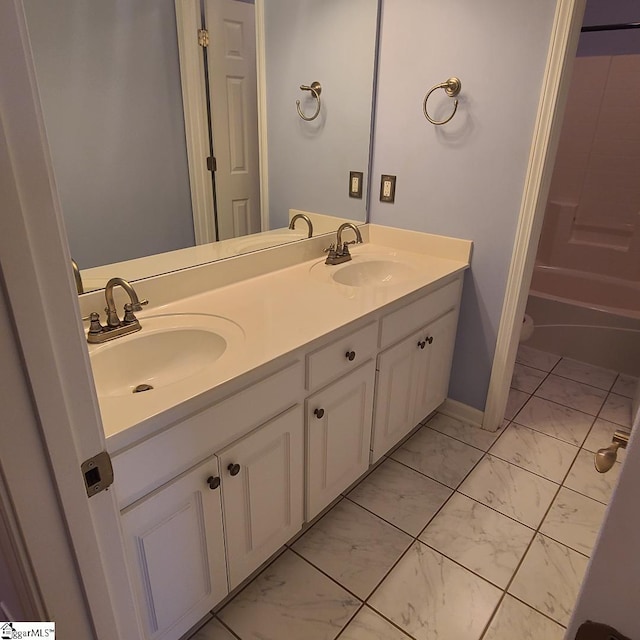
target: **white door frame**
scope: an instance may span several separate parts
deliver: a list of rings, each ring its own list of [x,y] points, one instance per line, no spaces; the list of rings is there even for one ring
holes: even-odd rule
[[[197,41],[197,31],[201,28],[200,0],[175,0],[183,105],[185,117],[185,129],[196,245],[216,241],[214,218],[212,177],[203,159],[209,155],[209,138],[206,102],[206,88],[203,75],[204,59],[202,50]],[[260,190],[261,231],[269,231],[267,117],[265,28],[264,15],[264,0],[255,0],[256,57]]]
[[[586,0],[558,0],[536,121],[510,268],[506,288],[482,427],[491,431],[498,429],[504,417],[515,360],[518,343],[551,181],[569,87],[570,79],[585,8]]]
[[[58,198],[37,90],[22,0],[8,0],[0,4],[0,58],[11,63],[0,66],[0,191],[0,251],[2,272],[23,360],[23,370],[28,378],[61,509],[64,513],[68,535],[75,555],[88,610],[97,638],[142,639],[140,622],[136,613],[125,558],[115,492],[111,489],[88,499],[80,470],[81,462],[103,450],[105,443],[97,400],[81,323],[79,305],[72,278],[70,255]],[[25,475],[30,464],[29,451],[15,450],[13,455],[22,461]],[[54,576],[57,559],[52,555],[49,569]],[[20,527],[33,526],[21,520]]]
[[[175,7],[180,70],[187,154],[195,244],[199,245],[216,241],[213,187],[211,173],[207,167],[206,159],[210,155],[208,122],[204,76],[204,56],[203,49],[198,42],[198,32],[202,24],[199,0],[175,0]]]

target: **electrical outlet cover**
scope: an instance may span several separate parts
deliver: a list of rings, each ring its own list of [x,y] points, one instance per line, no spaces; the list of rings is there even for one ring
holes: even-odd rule
[[[396,175],[384,175],[384,173],[381,177],[380,197],[380,201],[385,202],[393,203],[395,199],[396,183]]]

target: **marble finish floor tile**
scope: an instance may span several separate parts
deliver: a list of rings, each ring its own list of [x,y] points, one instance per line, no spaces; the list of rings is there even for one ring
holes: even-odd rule
[[[520,391],[531,394],[534,392],[547,375],[547,373],[527,366],[517,362],[516,361],[511,382],[511,387]]]
[[[557,491],[558,485],[518,467],[487,454],[461,485],[459,491],[469,497],[481,502],[505,515],[533,528],[537,528]]]
[[[578,452],[579,448],[542,433],[520,425],[512,423],[490,450],[491,454],[555,482],[561,483],[572,464]]]
[[[537,534],[508,592],[564,626],[568,624],[588,562],[586,557],[550,539]]]
[[[451,495],[451,489],[412,469],[391,459],[387,459],[348,494],[348,498],[415,537],[420,533],[431,518]]]
[[[488,629],[482,640],[563,640],[565,629],[560,625],[509,595],[507,595],[501,604]]]
[[[401,447],[391,454],[391,458],[408,466],[452,488],[456,487],[482,456],[483,452],[466,444],[442,434],[427,427],[422,427],[408,440]]]
[[[633,398],[638,384],[638,378],[624,374],[620,374],[611,391],[616,394],[631,398]]]
[[[594,466],[594,458],[591,452],[583,449],[579,453],[564,484],[564,486],[580,493],[604,504],[608,504],[618,479],[621,467],[621,463],[615,463],[612,469],[606,473],[602,474],[597,472]]]
[[[281,640],[285,638],[303,638],[307,640],[333,640],[362,604],[352,595],[291,551],[286,551],[219,612],[218,617],[243,640]]]
[[[419,537],[421,541],[453,560],[502,588],[506,588],[526,550],[534,534],[533,530],[457,492],[452,497]]]
[[[601,503],[563,487],[558,494],[540,529],[540,532],[561,543],[590,557],[598,533],[605,514],[606,507]]]
[[[506,409],[505,410],[505,419],[512,420],[522,408],[530,397],[530,394],[511,388],[509,392]]]
[[[382,617],[377,613],[365,605],[347,626],[340,636],[339,640],[410,640],[410,637]]]
[[[516,359],[517,362],[549,373],[560,360],[560,356],[532,348],[521,344],[518,349]]]
[[[568,407],[579,410],[592,415],[597,415],[601,408],[607,395],[607,392],[592,386],[550,374],[535,392],[535,396],[550,400]]]
[[[514,422],[531,428],[569,443],[578,446],[582,444],[594,421],[594,417],[586,413],[534,396],[520,412]]]
[[[627,428],[631,428],[632,399],[612,393],[608,395],[600,413],[599,417]]]
[[[369,600],[370,606],[381,613],[417,640],[478,640],[500,599],[501,591],[492,585],[417,541],[402,558]]]
[[[349,500],[343,500],[338,504],[296,541],[292,548],[315,566],[363,600],[366,599],[411,543],[413,538]]]
[[[235,636],[230,632],[216,619],[213,619],[199,630],[195,635],[191,636],[189,640],[237,640]]]
[[[620,425],[604,420],[601,418],[597,418],[592,427],[583,445],[583,448],[594,453],[600,449],[610,445],[615,431],[620,428]],[[627,449],[619,448],[617,452],[617,461],[622,463],[626,459]]]
[[[503,427],[494,432],[488,431],[479,427],[472,425],[438,413],[427,422],[426,426],[451,437],[484,451],[488,450],[489,448],[501,433]]]
[[[617,372],[607,369],[567,358],[563,358],[553,370],[553,374],[593,386],[606,391],[610,390],[617,376]]]

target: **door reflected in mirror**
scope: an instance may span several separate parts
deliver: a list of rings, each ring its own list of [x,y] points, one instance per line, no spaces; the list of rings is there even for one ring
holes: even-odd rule
[[[59,0],[54,3],[23,0],[54,175],[71,251],[83,275],[86,292],[102,286],[104,275],[137,279],[307,237],[306,227],[287,228],[292,214],[301,211],[365,222],[378,16],[378,0],[255,0],[138,0],[129,3],[122,0]],[[315,120],[301,119],[295,106],[298,99],[304,114],[315,111],[313,93],[299,88],[317,81],[322,84],[321,105]],[[349,171],[364,172],[364,199],[349,198]],[[212,128],[192,127],[195,112],[210,118]],[[191,60],[185,59],[184,38],[188,41]],[[208,27],[209,43],[199,30]],[[186,84],[197,91],[183,91]]]

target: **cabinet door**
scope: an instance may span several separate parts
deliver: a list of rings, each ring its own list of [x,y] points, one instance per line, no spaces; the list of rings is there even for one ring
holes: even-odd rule
[[[234,588],[299,530],[303,522],[303,489],[304,435],[303,412],[301,405],[297,405],[219,453],[223,483],[223,494],[230,589]]]
[[[316,515],[364,472],[368,468],[375,369],[375,362],[371,361],[307,399],[306,404],[307,439],[307,520],[311,520]]]
[[[415,426],[415,401],[417,377],[420,361],[424,361],[424,350],[419,343],[423,338],[423,331],[413,335],[383,352],[378,359],[378,370],[376,384],[376,402],[373,427],[372,462],[376,461],[384,454]]]
[[[124,511],[121,519],[138,605],[144,619],[146,636],[150,640],[178,638],[204,617],[211,608],[228,593],[220,493],[215,479],[219,480],[217,458],[213,457]]]
[[[426,342],[426,347],[420,356],[418,370],[414,419],[416,423],[422,420],[445,400],[447,395],[457,324],[457,311],[451,311],[425,328],[420,340]]]

